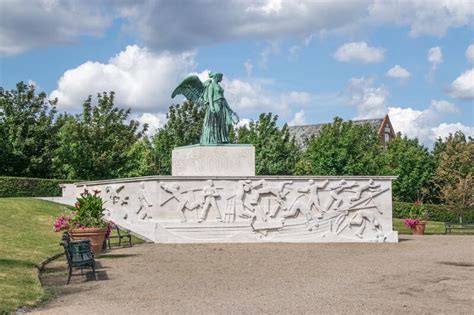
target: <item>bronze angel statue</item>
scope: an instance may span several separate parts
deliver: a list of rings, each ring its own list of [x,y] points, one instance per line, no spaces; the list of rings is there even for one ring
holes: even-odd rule
[[[205,116],[200,140],[200,144],[222,144],[229,143],[229,130],[233,124],[239,122],[239,117],[230,107],[224,97],[224,90],[219,84],[222,80],[223,74],[219,73],[209,72],[209,79],[202,83],[198,77],[194,75],[188,77],[179,84],[172,94],[172,98],[180,94],[184,95],[189,101],[205,106]]]

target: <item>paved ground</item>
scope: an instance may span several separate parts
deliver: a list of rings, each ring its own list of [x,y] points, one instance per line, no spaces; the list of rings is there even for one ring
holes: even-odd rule
[[[474,309],[474,236],[441,236],[418,237],[402,236],[400,244],[237,244],[173,245],[145,244],[126,249],[114,250],[100,260],[100,281],[87,281],[85,276],[74,277],[70,286],[65,286],[64,261],[51,263],[43,281],[60,292],[60,296],[36,312],[43,314],[79,314],[218,313],[390,313],[441,313],[472,314]]]

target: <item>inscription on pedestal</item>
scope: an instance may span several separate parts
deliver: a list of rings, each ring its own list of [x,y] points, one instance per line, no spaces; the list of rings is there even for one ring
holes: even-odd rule
[[[250,145],[246,146],[236,145],[208,146],[202,146],[198,145],[194,146],[183,147],[174,149],[172,153],[172,176],[255,176],[255,151],[254,147]]]

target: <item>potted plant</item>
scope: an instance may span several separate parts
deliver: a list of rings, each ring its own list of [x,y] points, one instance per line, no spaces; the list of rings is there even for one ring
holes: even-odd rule
[[[424,235],[425,230],[427,221],[427,209],[421,200],[417,200],[408,211],[405,215],[404,224],[412,230],[412,235]]]
[[[98,195],[101,191],[95,190],[92,195],[88,190],[84,190],[77,199],[74,211],[69,213],[67,212],[59,215],[56,219],[53,228],[56,232],[66,230],[70,232],[72,239],[90,239],[93,251],[95,255],[99,255],[101,253],[104,240],[110,233],[110,229],[109,224],[103,219],[104,213],[103,201]]]

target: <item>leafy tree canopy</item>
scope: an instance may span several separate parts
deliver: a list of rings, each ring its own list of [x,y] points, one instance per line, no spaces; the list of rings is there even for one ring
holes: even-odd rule
[[[18,82],[15,90],[7,91],[0,87],[0,174],[10,176],[19,176],[40,177],[47,178],[51,176],[51,163],[50,163],[55,145],[55,138],[59,125],[56,120],[56,107],[57,100],[52,101],[48,101],[45,92],[37,94],[33,85],[28,86],[22,82]]]
[[[434,198],[433,193],[432,177],[435,169],[435,162],[433,157],[429,152],[427,148],[420,144],[417,139],[408,139],[405,135],[403,138],[399,132],[396,137],[388,143],[384,156],[383,174],[388,175],[395,175],[399,177],[393,183],[393,190],[394,196],[397,200],[409,202],[420,199],[424,200],[425,202],[430,201]]]
[[[254,144],[256,153],[256,175],[294,175],[296,164],[300,156],[301,152],[294,139],[290,135],[286,123],[282,128],[278,128],[277,124],[278,116],[271,113],[262,113],[257,121],[251,121],[248,126],[238,128],[236,134],[236,139],[237,143],[246,144]]]
[[[174,147],[199,143],[200,136],[205,113],[205,108],[188,101],[181,104],[170,106],[167,116],[167,122],[164,127],[160,129],[152,138],[154,162],[156,165],[156,172],[161,175],[171,175],[171,153]]]
[[[457,213],[462,217],[463,213],[471,210],[474,204],[474,145],[472,138],[466,139],[465,135],[460,130],[454,134],[450,134],[444,141],[439,139],[436,145],[438,162],[434,179],[436,185],[439,189],[441,198],[448,206],[451,210]]]
[[[383,147],[377,133],[369,124],[359,125],[355,125],[350,121],[345,122],[340,118],[336,117],[332,123],[324,126],[318,136],[310,139],[303,159],[298,163],[297,174],[320,175],[374,175],[379,174],[381,167]]]
[[[133,120],[129,120],[130,110],[120,109],[114,106],[114,92],[98,94],[98,102],[96,106],[92,105],[92,99],[90,95],[84,103],[82,113],[78,115],[65,117],[65,121],[58,134],[58,147],[55,151],[55,157],[53,161],[58,177],[89,180],[120,177],[127,174],[124,168],[127,164],[131,148],[137,140],[141,138],[147,128],[147,124],[139,131],[139,123]]]

